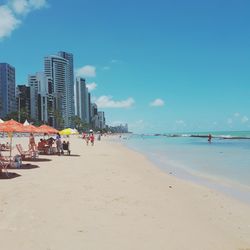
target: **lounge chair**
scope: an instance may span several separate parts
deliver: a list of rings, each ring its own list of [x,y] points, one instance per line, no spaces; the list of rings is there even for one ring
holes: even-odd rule
[[[38,158],[39,154],[38,155],[38,151],[28,150],[27,151],[23,150],[22,146],[21,144],[17,144],[16,146],[18,151],[21,156],[22,160],[29,159],[34,159]]]

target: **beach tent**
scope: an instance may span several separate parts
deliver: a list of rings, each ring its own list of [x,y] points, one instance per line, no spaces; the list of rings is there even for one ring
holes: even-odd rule
[[[27,120],[27,118],[23,124],[25,126],[29,125],[30,124]]]

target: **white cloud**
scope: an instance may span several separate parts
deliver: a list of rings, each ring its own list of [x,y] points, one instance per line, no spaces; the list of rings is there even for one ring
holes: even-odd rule
[[[16,14],[19,14],[24,15],[28,13],[33,10],[39,9],[44,7],[47,6],[46,0],[9,0],[9,4],[10,6]]]
[[[97,85],[95,82],[90,83],[86,84],[86,88],[87,87],[89,91],[92,91],[96,89]]]
[[[234,121],[230,118],[228,118],[227,121],[228,124],[232,124],[233,122]]]
[[[134,98],[129,97],[128,99],[119,101],[114,101],[112,98],[112,96],[101,96],[95,100],[95,104],[96,103],[98,107],[103,108],[128,108],[132,106],[135,102],[133,99]]]
[[[96,67],[91,65],[88,65],[84,66],[80,68],[76,69],[75,74],[76,72],[76,76],[81,77],[95,77],[96,75]]]
[[[176,124],[179,125],[186,126],[185,122],[182,120],[176,120]]]
[[[159,107],[164,106],[164,101],[163,100],[158,98],[159,99],[156,99],[150,103],[150,106]]]
[[[20,14],[26,14],[30,11],[30,7],[28,1],[26,0],[13,0],[8,2],[10,2],[10,5],[15,13]]]
[[[0,6],[0,18],[1,16],[0,23],[0,39],[11,35],[12,32],[18,27],[21,22],[21,21],[16,18],[10,8],[4,5],[2,6]]]
[[[17,15],[24,15],[31,11],[42,8],[46,6],[47,6],[46,0],[10,0],[4,5],[0,5],[0,39],[10,36],[13,31],[21,24],[21,21],[20,16]]]
[[[239,117],[240,115],[239,111],[238,113],[237,111],[235,114],[234,112],[234,117]]]
[[[241,120],[242,123],[244,123],[248,122],[249,118],[247,116],[243,116]]]
[[[39,9],[47,6],[48,5],[46,1],[47,0],[29,0],[30,5],[35,9]]]
[[[108,66],[105,66],[101,69],[108,71],[106,70],[110,70],[110,67]]]

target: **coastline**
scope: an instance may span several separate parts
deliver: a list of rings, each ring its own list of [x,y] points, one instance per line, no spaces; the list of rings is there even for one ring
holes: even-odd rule
[[[171,154],[171,150],[165,151],[164,157],[162,157],[162,151],[160,154],[156,153],[157,149],[153,148],[140,148],[139,144],[133,145],[129,141],[125,141],[120,140],[120,142],[126,147],[143,155],[161,170],[167,173],[171,173],[178,178],[185,180],[213,189],[233,198],[245,203],[250,204],[250,187],[248,183],[242,183],[242,180],[231,179],[227,176],[218,175],[215,173],[211,173],[207,172],[192,167],[193,164],[199,164],[195,161],[190,167],[190,163],[186,164],[185,160],[180,160],[183,156],[181,150],[179,150],[178,159],[175,153],[174,158]],[[193,152],[189,151],[188,154],[183,148],[183,153],[192,155]],[[220,169],[222,165],[218,165],[218,169]],[[217,162],[214,162],[216,165],[221,164]],[[218,150],[220,155],[222,150]],[[206,158],[203,159],[203,161],[206,162]],[[194,160],[197,156],[194,155]],[[222,172],[226,175],[228,173]],[[163,144],[162,147],[166,147]],[[172,157],[168,157],[169,154]],[[201,152],[204,154],[206,152]]]
[[[1,213],[0,236],[2,247],[9,250],[23,249],[27,250],[36,249],[110,249],[193,249],[211,250],[232,249],[250,249],[250,227],[249,206],[206,187],[180,179],[161,170],[142,155],[118,143],[114,143],[104,138],[93,147],[84,145],[83,140],[76,138],[71,138],[71,149],[73,156],[40,156],[44,161],[30,162],[39,167],[30,169],[8,170],[17,173],[22,176],[8,180],[0,180]],[[27,138],[18,138],[22,142],[27,144]]]

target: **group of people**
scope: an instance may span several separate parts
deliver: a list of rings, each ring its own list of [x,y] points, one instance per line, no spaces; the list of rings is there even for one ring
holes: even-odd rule
[[[66,142],[65,139],[62,143],[61,136],[58,132],[55,139],[52,137],[51,137],[47,139],[40,139],[38,145],[36,145],[34,136],[31,132],[29,140],[29,149],[33,151],[37,151],[38,150],[46,154],[51,154],[56,153],[59,155],[64,154],[64,150],[67,151],[68,154],[70,154],[69,143],[69,141]],[[55,147],[54,147],[53,146],[55,143]],[[56,149],[56,151],[55,152],[54,148]]]
[[[0,151],[10,150],[10,146],[8,142],[1,144],[0,145]]]
[[[82,139],[85,140],[87,147],[89,145],[89,141],[93,147],[94,145],[95,137],[93,132],[92,132],[89,134],[83,133],[82,135]]]

